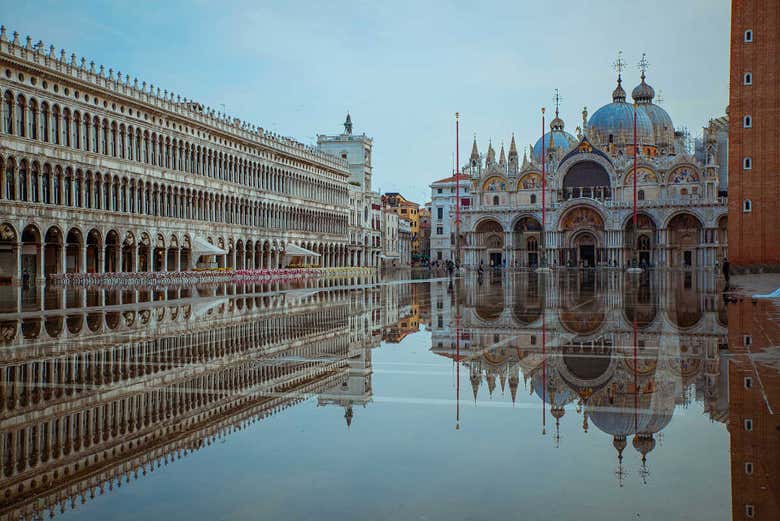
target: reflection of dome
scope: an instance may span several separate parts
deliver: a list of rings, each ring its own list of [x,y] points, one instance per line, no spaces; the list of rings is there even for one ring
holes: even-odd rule
[[[614,143],[618,148],[633,144],[634,107],[625,102],[625,93],[618,80],[618,86],[613,93],[613,102],[598,109],[591,117],[587,125],[587,134],[591,142],[606,149],[610,143]],[[652,121],[645,111],[637,110],[636,114],[637,142],[642,145],[655,145],[654,129]]]
[[[539,368],[533,378],[531,383],[533,391],[539,399],[544,401],[548,404],[560,408],[573,401],[577,398],[576,394],[566,385],[554,376],[554,369],[547,368],[547,390],[543,393],[543,377],[541,368]]]
[[[611,363],[611,352],[607,352],[603,354],[599,354],[588,351],[581,351],[575,353],[569,352],[564,355],[564,363],[567,369],[576,377],[584,381],[590,381],[595,380],[602,376],[609,368]]]

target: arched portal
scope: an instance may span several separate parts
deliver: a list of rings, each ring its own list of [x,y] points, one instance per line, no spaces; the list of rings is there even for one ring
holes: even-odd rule
[[[99,260],[101,248],[101,238],[100,233],[95,229],[93,229],[88,232],[87,236],[86,259],[86,272],[91,273],[98,272],[100,267]]]
[[[669,241],[669,264],[674,267],[695,268],[698,264],[698,251],[702,226],[700,221],[694,215],[687,213],[681,213],[672,218],[669,222],[668,227]]]
[[[110,230],[106,235],[105,243],[104,266],[105,272],[115,272],[119,271],[121,247],[118,233],[114,230]]]
[[[18,240],[16,232],[13,226],[6,223],[0,224],[0,284],[10,284],[18,276],[17,257]]]
[[[83,248],[83,239],[81,231],[76,228],[72,228],[67,232],[65,250],[66,260],[65,265],[67,273],[83,272],[84,268],[82,260],[84,255]]]
[[[589,206],[577,206],[566,212],[562,217],[560,223],[560,229],[563,233],[565,247],[561,252],[560,262],[569,266],[593,267],[605,262],[608,258],[604,235],[604,221],[600,214],[593,208]]]
[[[540,246],[543,239],[540,222],[533,217],[528,216],[520,219],[515,223],[513,230],[513,241],[515,252],[515,258],[519,266],[526,267],[534,267],[538,266],[540,259]]]
[[[22,235],[21,270],[22,282],[28,284],[34,284],[37,278],[43,276],[41,264],[42,256],[42,246],[41,235],[37,227],[31,224],[24,228]]]
[[[657,242],[656,226],[652,218],[647,215],[642,213],[638,213],[636,232],[634,230],[633,216],[628,219],[624,228],[624,243],[625,251],[624,258],[632,262],[635,257],[639,266],[649,266],[655,264],[656,261],[654,252]]]
[[[499,222],[493,219],[486,219],[478,223],[474,233],[474,244],[478,249],[478,264],[493,267],[501,267],[503,264],[504,233],[503,228]]]
[[[57,227],[53,226],[46,232],[44,243],[44,271],[46,277],[62,272],[62,263],[64,252],[64,243],[62,233]]]

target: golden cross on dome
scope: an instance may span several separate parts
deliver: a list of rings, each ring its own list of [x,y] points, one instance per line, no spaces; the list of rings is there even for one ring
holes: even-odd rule
[[[559,104],[562,99],[560,95],[559,96],[559,91],[556,87],[554,95],[553,100],[555,104],[556,117],[558,116],[559,108]]]
[[[640,70],[642,74],[642,77],[644,77],[646,71],[649,66],[649,63],[646,58],[646,53],[642,53],[642,57],[637,66]]]
[[[625,62],[622,57],[622,51],[618,51],[618,56],[614,63],[613,64],[613,68],[618,72],[618,76],[620,79],[623,69],[624,71],[625,66]]]

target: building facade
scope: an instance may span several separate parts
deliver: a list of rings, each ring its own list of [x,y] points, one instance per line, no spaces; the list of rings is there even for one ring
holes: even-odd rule
[[[731,16],[729,130],[729,227],[730,231],[729,256],[734,266],[775,265],[773,269],[780,269],[780,231],[775,220],[780,211],[780,150],[778,143],[777,122],[780,117],[780,90],[777,86],[780,48],[780,3],[773,1],[751,0],[733,0]]]
[[[407,200],[401,193],[390,192],[382,195],[382,206],[387,211],[395,213],[401,218],[409,222],[412,235],[412,253],[413,257],[418,256],[420,252],[421,241],[420,240],[420,204]]]
[[[237,268],[272,268],[287,265],[289,244],[317,254],[321,266],[354,265],[348,241],[350,168],[347,161],[216,112],[190,100],[100,66],[39,44],[33,45],[29,36],[23,44],[16,33],[10,41],[3,28],[0,32],[0,214],[0,276],[6,281],[25,279],[42,283],[47,275],[68,272],[149,271],[182,270],[198,266]]]
[[[412,239],[411,226],[408,221],[401,219],[398,226],[399,246],[400,263],[402,267],[410,267],[412,263],[411,250],[411,241]]]
[[[431,184],[431,225],[430,248],[431,261],[456,261],[455,245],[456,223],[456,200],[460,197],[461,211],[470,207],[469,189],[471,182],[470,176],[463,174],[458,174],[459,178],[457,184],[455,176],[442,179]],[[456,188],[459,183],[460,194],[456,196]]]
[[[363,134],[352,134],[353,125],[351,117],[348,113],[344,125],[344,132],[337,135],[318,135],[318,149],[346,161],[349,167],[350,175],[348,187],[350,215],[349,224],[349,263],[354,266],[379,266],[381,250],[381,202],[379,194],[372,191],[372,153],[373,139]]]
[[[583,110],[583,121],[577,138],[567,132],[557,110],[549,131],[520,159],[513,136],[507,158],[502,146],[499,159],[491,144],[485,157],[479,155],[475,139],[469,165],[464,171],[470,175],[471,205],[463,210],[463,229],[465,234],[464,261],[467,266],[532,267],[541,263],[544,255],[550,266],[625,266],[634,261],[648,266],[690,268],[712,267],[725,256],[727,241],[727,200],[719,195],[719,146],[716,138],[705,131],[705,161],[700,162],[686,144],[683,132],[675,132],[671,118],[663,108],[653,102],[655,90],[646,82],[643,70],[640,82],[631,94],[636,104],[627,104],[620,74],[610,103],[600,108],[588,119],[587,109]],[[633,221],[634,180],[633,146],[638,150],[636,173],[638,217],[635,231]],[[542,170],[546,175],[546,194],[542,193]],[[636,144],[633,129],[636,110]],[[547,210],[542,212],[543,199]]]
[[[380,257],[383,268],[396,268],[401,266],[400,248],[399,225],[400,220],[397,214],[391,212],[381,211],[381,224],[382,248]]]

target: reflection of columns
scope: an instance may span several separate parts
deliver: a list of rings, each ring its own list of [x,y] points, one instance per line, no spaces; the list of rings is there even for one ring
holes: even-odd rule
[[[78,259],[80,264],[79,272],[83,273],[87,273],[87,246],[80,243],[78,247],[79,257]]]

